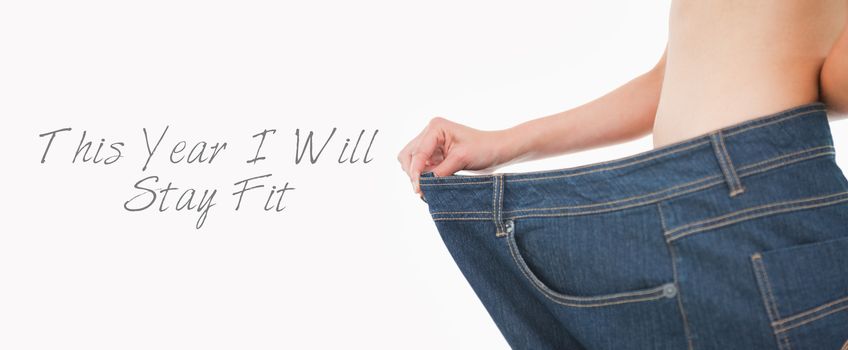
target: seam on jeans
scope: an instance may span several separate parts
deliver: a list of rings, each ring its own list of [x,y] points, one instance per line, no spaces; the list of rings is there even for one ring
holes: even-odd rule
[[[758,169],[753,170],[742,175],[743,177],[746,176],[764,172],[775,168],[796,163],[802,161],[823,156],[828,155],[835,155],[835,152],[822,152],[803,157],[794,158],[790,161],[784,161],[780,162]]]
[[[775,332],[783,332],[840,311],[848,310],[848,297],[844,297],[794,315],[781,319],[773,321],[771,325],[775,327]],[[801,320],[800,322],[794,323],[792,322]]]
[[[661,208],[661,202],[657,201],[656,205],[658,212],[660,220],[661,228],[663,232],[664,235],[667,229],[667,228],[663,212]]]
[[[829,309],[828,311],[822,313],[804,320],[804,321],[784,327],[776,331],[776,333],[781,333],[806,324],[817,320],[830,315],[837,312],[844,311],[848,311],[848,305],[846,305],[841,307],[833,309]]]
[[[770,324],[781,318],[780,316],[776,302],[773,295],[774,294],[763,263],[761,253],[757,252],[757,253],[752,254],[750,258],[755,275],[755,279],[759,287],[762,300],[766,309]],[[787,350],[791,349],[791,345],[789,344],[788,337],[784,334],[775,333],[775,338],[779,348],[782,350]],[[776,329],[771,325],[773,331]]]
[[[492,213],[489,211],[443,211],[439,212],[435,212],[431,213],[432,215],[447,214],[487,214]]]
[[[699,221],[699,222],[684,225],[667,232],[667,240],[672,241],[700,232],[726,226],[743,221],[773,214],[796,211],[806,209],[830,205],[848,201],[848,191],[821,196],[789,201],[780,202],[763,205],[732,212],[718,217]],[[757,212],[757,210],[771,207],[776,207],[779,209],[768,210]],[[831,197],[842,197],[829,201],[821,201]],[[755,212],[750,215],[741,215],[748,212]],[[806,205],[803,203],[816,203]],[[693,228],[687,229],[694,226],[698,226]]]
[[[625,198],[609,201],[597,203],[579,205],[554,207],[545,207],[520,209],[505,211],[507,213],[521,212],[550,210],[567,209],[578,208],[595,207],[613,204],[651,196],[675,190],[679,188],[690,186],[695,184],[713,179],[719,178],[721,176],[716,175],[705,177],[696,180],[666,188],[661,190]]]
[[[681,315],[681,319],[683,324],[684,333],[687,343],[687,350],[693,350],[694,348],[691,330],[689,324],[687,314],[683,306],[682,295],[682,291],[679,282],[677,267],[677,257],[673,245],[666,241],[666,246],[669,252],[671,261],[673,276],[673,283],[677,289],[677,293],[676,297],[679,311]],[[656,204],[657,209],[660,220],[661,228],[663,235],[666,233],[666,225],[662,208],[662,202],[658,201]]]
[[[776,325],[780,325],[785,323],[790,322],[808,315],[834,306],[843,303],[848,303],[848,297],[844,297],[839,299],[838,299],[819,306],[803,312],[778,320],[773,323]]]
[[[756,167],[765,164],[776,162],[781,159],[793,157],[800,154],[807,153],[817,150],[822,149],[829,149],[834,150],[834,146],[828,145],[826,146],[821,146],[806,148],[800,151],[793,152],[785,154],[747,165],[739,167],[740,172],[747,169]]]
[[[709,141],[703,141],[678,149],[650,156],[643,159],[639,159],[626,163],[620,164],[574,173],[555,175],[545,176],[533,178],[522,178],[512,179],[511,182],[517,182],[534,181],[545,180],[589,174],[601,171],[612,170],[637,164],[660,157],[673,154],[706,144]],[[600,165],[605,163],[596,163],[595,165]]]
[[[496,237],[500,231],[500,227],[497,223],[497,219],[495,213],[496,209],[496,198],[497,194],[496,187],[497,183],[493,182],[492,206],[492,212],[491,210],[492,218],[495,222],[496,230]]]
[[[750,257],[758,283],[760,286],[760,291],[762,295],[767,314],[770,319],[770,323],[773,324],[776,320],[780,319],[779,312],[773,296],[773,292],[762,261],[762,255],[759,253],[755,253]]]
[[[435,218],[432,220],[437,221],[451,221],[470,220],[490,220],[493,218],[489,217],[482,218],[480,217],[461,217],[459,218]]]
[[[509,216],[506,218],[519,218],[542,217],[551,217],[566,216],[583,215],[600,213],[614,211],[650,204],[662,200],[670,198],[687,193],[693,192],[714,186],[723,182],[723,180],[719,180],[704,185],[668,195],[664,197],[638,202],[632,204],[596,210],[582,211],[571,213],[554,213],[532,214]]]
[[[491,181],[475,181],[463,182],[441,183],[422,183],[419,181],[420,186],[447,186],[462,185],[466,185],[487,184],[493,182]]]
[[[741,127],[738,129],[730,131],[725,133],[725,136],[730,136],[742,132],[762,127],[768,125],[788,120],[797,117],[803,116],[809,114],[821,112],[827,110],[824,108],[815,108],[810,110],[800,112],[776,119],[775,120],[763,121],[760,123],[753,125]]]
[[[619,210],[641,205],[651,204],[657,201],[672,198],[681,195],[708,188],[723,183],[723,180],[718,180],[701,186],[678,191],[672,193],[666,196],[626,205],[591,211],[584,211],[573,213],[560,213],[532,214],[509,216],[506,218],[552,217],[580,215],[584,215]],[[783,155],[753,164],[740,167],[739,172],[739,177],[744,177],[760,173],[784,166],[795,164],[795,163],[827,155],[834,155],[834,152],[822,152],[816,153],[802,157],[788,159],[757,169],[752,168],[762,166],[775,159],[781,159],[808,152],[805,150]],[[607,202],[588,205],[542,208],[530,208],[536,210],[557,210],[590,206],[598,206],[607,204]],[[686,184],[697,183],[708,179],[721,178],[717,175],[703,178],[691,182]],[[487,218],[467,218],[474,220],[492,219],[489,217]],[[447,214],[452,212],[433,212],[434,215],[443,213]],[[518,212],[518,210],[505,211],[508,212]],[[822,148],[832,148],[830,145]],[[624,200],[629,198],[615,200],[618,201]],[[488,211],[479,213],[490,213]],[[529,209],[524,209],[521,211],[526,211]]]
[[[740,214],[770,207],[800,203],[804,203],[826,198],[842,196],[848,194],[848,190],[842,192],[832,193],[830,194],[818,196],[779,202],[774,202],[757,206],[747,208],[735,211],[719,216],[713,217],[682,225],[666,232],[667,237],[673,235],[679,231],[684,231],[692,227],[710,223],[727,219]]]
[[[502,222],[502,218],[503,202],[504,201],[503,197],[504,191],[503,192],[504,186],[504,180],[505,180],[502,175],[499,182],[500,187],[499,190],[500,193],[498,197],[499,201],[498,205],[497,218],[498,222]]]
[[[503,175],[497,175],[494,179],[493,188],[493,195],[492,218],[496,227],[495,233],[495,237],[502,237],[506,235],[505,229],[503,224],[500,220],[500,213],[499,213],[502,209],[502,193],[500,190],[503,184]]]
[[[578,208],[603,206],[621,202],[631,201],[632,200],[675,190],[700,183],[709,180],[721,178],[718,174],[702,178],[660,190],[648,193],[604,202],[570,206],[546,207],[519,209],[504,211],[508,213],[535,211],[554,210]],[[808,153],[810,149],[783,155],[749,165],[744,166],[739,168],[740,177],[756,174],[777,167],[794,163],[812,158],[829,154],[835,154],[832,152],[824,152],[816,153],[804,157],[792,158],[788,161],[781,161],[764,168],[747,171],[746,170],[767,164],[775,160],[795,156],[804,153]],[[671,195],[676,195],[688,193],[685,189],[682,193],[675,192]],[[816,147],[817,148],[833,148],[832,146]]]
[[[721,134],[717,131],[710,134],[711,142],[714,153],[718,162],[719,167],[722,172],[724,176],[725,183],[730,187],[731,191],[733,190],[733,181],[730,174],[727,169],[729,165],[727,163],[724,153],[720,150],[720,146],[717,140],[721,138]]]
[[[719,130],[719,138],[720,146],[728,165],[732,178],[731,189],[730,196],[732,197],[744,192],[744,188],[737,173],[736,172],[735,167],[728,151],[727,150],[724,140],[724,136]]]
[[[560,293],[551,289],[535,276],[531,271],[518,250],[517,242],[515,240],[516,225],[513,223],[513,230],[507,232],[507,245],[514,262],[519,271],[527,278],[536,290],[540,292],[548,299],[556,303],[567,306],[580,307],[596,307],[659,299],[665,296],[664,290],[666,283],[657,287],[635,291],[609,294],[598,296],[573,296]]]

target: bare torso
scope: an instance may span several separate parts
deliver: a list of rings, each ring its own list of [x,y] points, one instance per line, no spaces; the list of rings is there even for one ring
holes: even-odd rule
[[[848,0],[672,0],[669,22],[669,38],[663,85],[653,129],[653,142],[655,148],[700,135],[714,130],[798,105],[819,100],[818,80],[822,63],[845,25]]]

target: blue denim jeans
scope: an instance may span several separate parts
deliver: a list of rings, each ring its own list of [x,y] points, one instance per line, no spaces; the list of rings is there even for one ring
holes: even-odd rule
[[[434,224],[453,259],[511,347],[521,349],[840,349],[848,340],[848,181],[835,161],[835,151],[824,103],[812,102],[730,126],[703,135],[627,157],[582,166],[545,171],[435,177],[431,172],[423,173],[420,182]]]

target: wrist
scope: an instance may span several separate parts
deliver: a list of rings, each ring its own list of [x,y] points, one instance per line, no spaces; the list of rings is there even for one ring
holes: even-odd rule
[[[529,131],[526,122],[509,128],[494,131],[495,146],[499,167],[532,159],[535,147],[533,143],[536,138]]]

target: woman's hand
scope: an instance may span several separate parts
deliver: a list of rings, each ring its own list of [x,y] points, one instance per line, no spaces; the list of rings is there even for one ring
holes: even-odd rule
[[[448,176],[460,170],[493,170],[497,167],[502,166],[513,158],[508,153],[510,147],[504,130],[496,131],[487,131],[479,130],[462,125],[440,117],[434,117],[422,131],[401,150],[397,157],[403,170],[407,173],[412,183],[413,191],[421,196],[418,180],[421,173],[431,171],[437,176]]]

